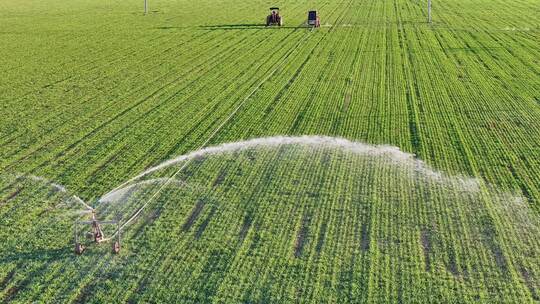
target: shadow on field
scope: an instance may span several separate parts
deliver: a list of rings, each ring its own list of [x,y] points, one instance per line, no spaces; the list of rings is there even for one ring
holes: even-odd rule
[[[284,29],[282,28],[289,29],[293,29],[300,28],[297,26],[268,26],[268,27],[264,24],[224,24],[220,25],[214,25],[198,26],[203,29],[214,30],[233,30],[244,29],[249,30],[249,29],[253,30],[254,29],[262,29],[266,28],[271,29]]]
[[[7,254],[0,257],[0,264],[9,263],[19,261],[52,261],[65,259],[74,256],[73,251],[69,248],[64,247],[64,248],[49,249],[28,251],[29,252],[14,252],[11,254]]]
[[[148,14],[161,14],[161,11],[157,10],[152,10],[148,11]],[[137,16],[144,15],[142,16],[146,15],[142,12],[132,12],[131,15],[135,15]]]
[[[188,28],[189,27],[175,26],[160,26],[162,27],[157,27],[154,29],[165,30],[182,29]]]
[[[472,52],[474,53],[482,51],[491,51],[506,50],[506,48],[502,47],[455,47],[453,48],[446,48],[447,51],[452,52]]]
[[[209,25],[199,26],[199,28],[213,30],[227,30],[246,29],[261,29],[265,27],[265,25],[263,24],[222,24],[220,25]]]
[[[261,23],[246,23],[244,24],[227,24],[215,25],[201,26],[199,27],[208,28],[232,28],[250,28],[254,27],[257,28],[264,27],[265,25]]]

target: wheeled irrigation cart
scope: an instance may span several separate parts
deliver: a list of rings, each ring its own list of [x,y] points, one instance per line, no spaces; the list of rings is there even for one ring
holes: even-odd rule
[[[279,9],[278,7],[271,7],[270,10],[271,11],[270,15],[267,16],[266,21],[266,26],[276,25],[278,26],[282,26],[283,24],[283,18],[280,14]]]
[[[113,240],[112,247],[112,251],[114,254],[118,254],[120,250],[120,229],[121,229],[119,220],[103,221],[99,221],[96,217],[95,210],[92,210],[92,219],[88,221],[75,221],[75,227],[74,231],[75,239],[75,254],[81,255],[86,249],[84,245],[80,242],[79,237],[79,225],[90,225],[92,230],[87,233],[88,237],[92,238],[95,243],[97,244],[111,240]],[[116,238],[108,239],[105,236],[102,229],[102,225],[117,225]]]
[[[315,10],[310,10],[312,11],[308,11],[308,20],[307,24],[310,26],[316,27],[320,27],[320,16],[319,16],[317,11]]]

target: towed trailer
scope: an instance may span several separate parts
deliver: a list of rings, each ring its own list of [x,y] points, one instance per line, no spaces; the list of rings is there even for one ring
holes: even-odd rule
[[[310,10],[312,11],[308,11],[308,19],[307,23],[309,26],[316,27],[320,27],[320,16],[319,16],[317,11],[315,10]]]

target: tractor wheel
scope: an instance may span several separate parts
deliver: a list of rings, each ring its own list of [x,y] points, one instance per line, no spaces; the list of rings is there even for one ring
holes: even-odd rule
[[[77,255],[81,255],[84,251],[85,249],[84,245],[80,244],[81,243],[76,243],[75,246],[75,252]]]
[[[114,254],[118,254],[120,250],[120,245],[118,241],[115,241],[112,246],[112,251]]]

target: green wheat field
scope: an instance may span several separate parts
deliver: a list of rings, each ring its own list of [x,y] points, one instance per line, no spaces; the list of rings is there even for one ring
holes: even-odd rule
[[[433,23],[428,23],[427,0],[280,0],[276,2],[228,0],[149,0],[146,15],[143,0],[21,0],[0,2],[0,303],[540,303],[540,4],[533,0],[432,0]],[[92,226],[75,222],[90,221],[92,209],[99,220],[119,223],[102,225],[104,236],[113,240],[97,244],[86,237]],[[265,27],[265,20],[271,6],[279,6],[285,25]],[[317,10],[322,23],[318,29],[306,26],[308,10]],[[74,254],[75,236],[86,248],[81,255]],[[111,242],[120,236],[120,253],[111,252]]]

